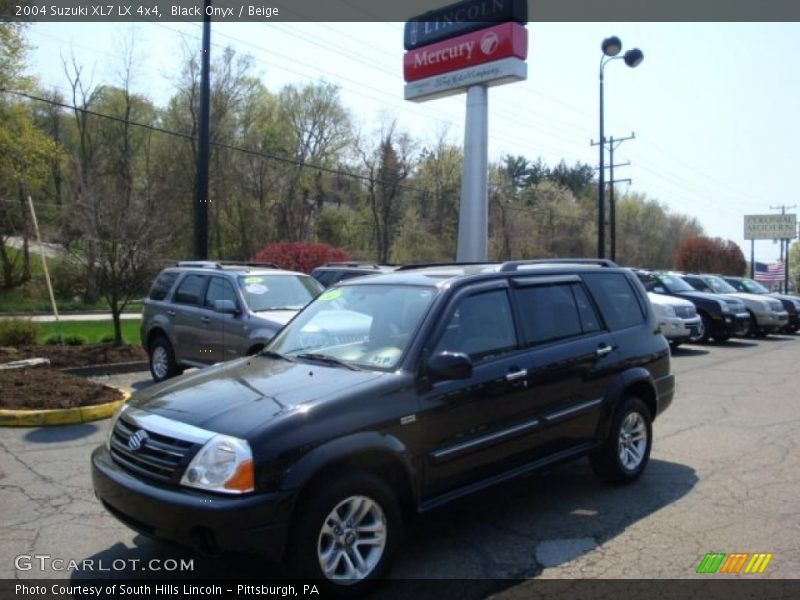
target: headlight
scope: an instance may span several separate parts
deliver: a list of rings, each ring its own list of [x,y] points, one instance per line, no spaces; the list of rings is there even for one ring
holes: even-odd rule
[[[190,463],[181,480],[181,484],[190,487],[232,494],[238,494],[254,491],[254,478],[252,454],[248,442],[232,437],[218,434],[207,442]]]
[[[673,307],[668,305],[653,304],[654,311],[657,316],[662,317],[676,317],[676,313]]]
[[[127,402],[125,402],[118,407],[113,414],[110,420],[110,425],[106,437],[106,448],[110,450],[111,439],[116,424],[120,416],[129,406]]]
[[[730,307],[728,303],[724,301],[720,301],[721,308],[721,312],[724,313],[728,313],[732,312]]]

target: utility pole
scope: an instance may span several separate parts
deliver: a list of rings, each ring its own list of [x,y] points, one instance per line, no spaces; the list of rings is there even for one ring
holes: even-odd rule
[[[635,134],[633,131],[630,136],[615,139],[612,135],[606,140],[595,143],[592,139],[591,144],[593,146],[603,144],[604,149],[608,148],[609,156],[609,182],[610,186],[609,193],[609,216],[610,260],[616,261],[616,219],[614,189],[614,167],[630,166],[630,161],[614,165],[614,152],[619,145],[625,141],[635,139]],[[599,168],[601,185],[604,185],[604,170],[606,167],[601,159]],[[605,239],[604,233],[601,237],[604,245]],[[619,182],[626,181],[630,182],[629,178],[628,180],[619,180]],[[603,256],[605,252],[605,248],[603,246]],[[601,157],[605,153],[601,151]]]
[[[789,274],[789,249],[790,239],[780,239],[780,259],[784,264],[784,293],[788,294]],[[782,214],[786,214],[786,209],[797,209],[797,204],[790,206],[785,205],[775,206],[770,206],[770,210],[780,210]],[[784,251],[784,245],[785,247],[785,254]]]
[[[204,0],[204,17],[202,35],[201,80],[199,115],[199,131],[197,153],[195,194],[195,258],[199,260],[206,260],[208,256],[209,202],[208,184],[210,133],[210,27],[211,21],[210,14],[211,0]]]

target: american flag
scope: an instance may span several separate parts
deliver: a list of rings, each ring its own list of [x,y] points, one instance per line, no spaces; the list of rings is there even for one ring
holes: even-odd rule
[[[784,262],[781,261],[767,264],[768,263],[755,262],[755,268],[754,279],[761,283],[767,283],[784,282],[784,272],[785,274]]]

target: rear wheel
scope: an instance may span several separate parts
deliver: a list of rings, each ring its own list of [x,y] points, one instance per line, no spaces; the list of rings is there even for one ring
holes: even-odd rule
[[[181,374],[183,370],[175,361],[173,348],[167,338],[161,335],[152,342],[149,349],[149,363],[151,375],[154,381],[159,382]]]
[[[291,557],[301,577],[321,580],[326,591],[338,597],[350,597],[361,595],[387,573],[392,557],[401,537],[402,519],[398,500],[392,489],[382,480],[368,473],[356,471],[329,478],[310,489],[296,510]]]
[[[650,411],[640,398],[629,396],[623,399],[614,417],[609,434],[604,445],[590,456],[590,463],[595,473],[602,479],[611,483],[620,484],[633,482],[642,474],[648,462],[652,443],[652,428]]]

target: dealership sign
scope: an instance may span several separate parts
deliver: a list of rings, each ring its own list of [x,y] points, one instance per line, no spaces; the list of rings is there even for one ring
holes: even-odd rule
[[[523,24],[527,23],[528,14],[527,7],[527,0],[466,0],[439,9],[433,10],[412,18],[406,23],[404,33],[404,48],[409,50],[434,43],[503,22],[512,21]]]
[[[406,100],[425,101],[449,96],[464,92],[469,86],[482,84],[491,87],[527,79],[527,65],[522,59],[511,57],[486,64],[450,72],[440,75],[412,82],[405,85],[404,96]]]
[[[404,57],[404,80],[410,82],[452,71],[505,58],[514,57],[522,59],[527,58],[527,29],[517,23],[509,22],[407,52]]]
[[[765,215],[744,215],[744,239],[756,240],[757,239],[794,239],[797,235],[797,220],[795,214],[769,214]]]

